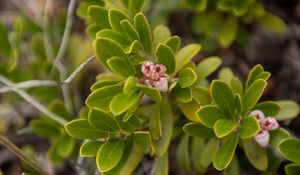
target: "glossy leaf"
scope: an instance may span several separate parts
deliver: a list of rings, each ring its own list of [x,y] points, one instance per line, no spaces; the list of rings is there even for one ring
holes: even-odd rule
[[[281,108],[276,102],[270,101],[265,101],[267,102],[263,102],[256,104],[257,105],[253,108],[255,109],[260,110],[266,115],[264,116],[276,116],[279,112],[281,109]]]
[[[282,34],[287,32],[287,27],[283,20],[276,16],[270,13],[264,13],[266,14],[261,17],[262,18],[258,18],[259,23],[265,27],[273,32],[277,33]]]
[[[249,139],[245,140],[242,140],[243,146],[246,156],[252,165],[257,169],[261,171],[265,171],[267,169],[268,165],[268,158],[266,153],[264,149],[259,145],[258,144],[254,139]]]
[[[278,144],[282,141],[286,139],[291,137],[290,133],[284,129],[282,128],[277,129],[272,131],[269,131],[270,135],[270,140],[269,144],[274,146],[278,147]]]
[[[188,67],[186,68],[185,68],[179,72],[178,79],[179,86],[182,88],[185,88],[190,86],[194,84],[197,79],[197,76],[195,72],[192,68]]]
[[[39,135],[49,137],[57,137],[61,135],[62,133],[59,128],[56,127],[56,125],[54,125],[46,121],[44,121],[40,119],[35,119],[30,122],[30,126],[33,131]]]
[[[65,129],[68,134],[72,137],[79,139],[93,139],[104,138],[108,136],[107,132],[106,132],[92,128],[89,123],[86,119],[75,119],[65,125]]]
[[[160,107],[159,105],[155,105],[156,107],[154,113],[154,114],[155,115],[151,116],[149,126],[149,131],[151,135],[152,139],[157,140],[159,140],[161,138],[162,134],[161,122],[160,117]]]
[[[200,62],[197,66],[196,75],[197,73],[197,81],[199,82],[206,78],[209,75],[215,71],[221,64],[221,59],[218,57],[209,57]]]
[[[96,129],[99,130],[105,131],[107,132],[111,132],[118,131],[119,129],[117,122],[114,117],[110,114],[101,110],[100,110],[96,108],[92,108],[89,113],[88,120],[91,126]]]
[[[109,110],[109,106],[110,102],[113,98],[115,96],[123,91],[123,87],[120,85],[109,85],[111,86],[106,86],[102,88],[96,90],[91,93],[88,97],[86,101],[87,106],[91,108],[95,107],[96,108],[103,109],[101,110],[107,111]]]
[[[189,172],[191,170],[189,154],[189,136],[185,135],[184,135],[181,140],[178,146],[177,151],[177,161],[179,165],[185,172]]]
[[[200,104],[205,105],[211,104],[212,100],[211,96],[210,91],[208,88],[202,87],[192,87],[192,90],[194,98],[200,102]]]
[[[110,28],[110,26],[108,18],[108,10],[103,7],[96,5],[92,5],[88,7],[88,13],[94,23],[95,23],[101,28]]]
[[[289,164],[285,166],[285,171],[287,175],[299,175],[300,173],[300,164],[298,163],[291,163],[293,164]]]
[[[242,122],[240,132],[240,137],[243,139],[248,139],[255,136],[260,130],[260,125],[257,119],[255,118],[257,117],[250,116],[252,117],[247,117],[242,120]]]
[[[96,37],[101,38],[106,38],[111,39],[120,44],[120,45],[127,46],[130,44],[130,41],[128,40],[119,33],[111,29],[104,29],[102,30],[98,32],[97,31]]]
[[[165,154],[159,157],[156,157],[154,163],[154,174],[157,175],[168,175],[169,166],[168,157],[168,152],[165,153]]]
[[[108,67],[107,62],[108,59],[115,56],[117,57],[126,58],[126,56],[123,50],[120,45],[113,40],[106,38],[97,38],[94,43],[94,49],[97,57],[101,63]]]
[[[119,115],[125,112],[126,111],[139,100],[140,96],[140,93],[137,91],[135,91],[130,94],[127,94],[121,93],[115,96],[110,103],[109,107],[111,112],[115,115]]]
[[[171,38],[171,33],[168,27],[164,25],[160,25],[156,27],[153,31],[153,37],[155,44],[156,47],[159,43],[164,43],[170,36]]]
[[[134,114],[124,122],[123,119],[124,121],[123,115],[117,116],[116,115],[116,119],[121,130],[122,130],[126,132],[132,132],[138,129],[141,125],[141,123],[137,117]]]
[[[133,13],[133,15],[141,11],[145,5],[145,0],[129,0],[128,3],[128,8],[132,15]]]
[[[289,138],[279,143],[278,148],[280,152],[284,157],[290,161],[297,163],[300,163],[300,153],[299,149],[300,145],[300,140],[298,139],[293,138]]]
[[[232,117],[234,116],[235,106],[235,100],[233,92],[231,88],[224,82],[219,80],[215,80],[212,82],[211,89],[211,94],[214,101],[219,108],[225,112],[225,114],[226,114]]]
[[[166,66],[166,73],[171,74],[175,71],[175,65],[176,65],[175,61],[175,57],[173,52],[171,48],[164,44],[161,43],[157,46],[156,51],[156,57],[157,63],[162,64]]]
[[[212,105],[207,105],[202,107],[197,111],[197,115],[200,120],[206,127],[213,128],[216,122],[220,119],[225,118],[225,116],[224,112],[217,107],[218,106]]]
[[[98,151],[100,147],[103,143],[99,141],[86,141],[88,142],[83,143],[80,148],[80,156],[85,157],[92,157],[96,156]]]
[[[123,20],[128,20],[128,18],[126,14],[119,10],[115,9],[110,9],[108,12],[108,17],[111,28],[116,31],[120,33],[124,32],[123,31],[122,27],[120,23]]]
[[[219,42],[222,46],[227,47],[232,44],[232,43],[235,39],[237,34],[238,28],[238,19],[234,16],[228,16],[221,25],[219,37]]]
[[[249,73],[246,81],[246,88],[250,87],[255,80],[257,80],[257,78],[260,74],[264,72],[264,68],[259,64],[255,66],[254,66]]]
[[[143,85],[139,85],[138,87],[151,99],[157,102],[159,102],[161,99],[162,98],[159,90],[155,88],[150,87]]]
[[[132,65],[126,59],[119,57],[112,57],[107,60],[107,64],[112,71],[124,77],[128,77],[132,75],[134,75],[134,69]]]
[[[98,169],[102,172],[105,172],[110,170],[116,166],[121,159],[122,157],[125,146],[125,141],[120,139],[116,139],[114,140],[110,140],[101,145],[101,146],[97,154],[96,162],[97,164]]]
[[[224,137],[228,135],[236,129],[238,125],[235,121],[226,119],[219,119],[214,125],[214,131],[217,137],[220,138]]]
[[[104,80],[102,81],[98,81],[93,84],[90,88],[91,91],[94,91],[101,88],[106,87],[104,86],[114,85],[120,82],[121,81],[115,80]]]
[[[219,79],[227,83],[230,83],[233,77],[234,77],[233,73],[231,69],[227,67],[222,68],[219,72],[218,77],[218,79]]]
[[[233,134],[232,134],[225,140],[223,145],[221,147],[216,153],[213,159],[213,163],[214,167],[218,170],[222,170],[228,167],[232,160],[238,143],[239,137],[235,133]]]
[[[187,103],[184,103],[178,102],[178,105],[182,112],[185,116],[186,117],[191,121],[198,122],[196,121],[200,121],[196,114],[196,113],[198,110],[200,106],[200,105],[197,100],[193,99],[193,100]]]
[[[193,139],[192,137],[191,150],[191,158],[192,164],[195,169],[198,173],[202,173],[206,172],[206,168],[201,164],[200,160],[201,154],[202,156],[203,149],[205,145],[204,144],[204,139],[202,138],[198,138],[194,137]]]
[[[211,128],[207,128],[207,127],[199,123],[189,123],[185,125],[184,124],[183,130],[185,133],[193,137],[197,137],[208,138],[215,137],[215,133],[214,132]]]
[[[140,39],[140,41],[146,52],[149,54],[152,52],[152,39],[151,30],[148,22],[146,18],[142,13],[138,13],[134,18],[134,25],[139,35]]]
[[[296,102],[287,100],[282,100],[284,101],[278,101],[277,104],[279,105],[281,109],[278,114],[274,116],[275,119],[279,121],[295,118],[299,114],[300,110],[299,106]]]
[[[191,88],[187,87],[186,88],[182,88],[177,85],[172,89],[172,91],[171,92],[175,94],[177,100],[183,103],[187,103],[191,101],[192,101],[193,97],[192,98],[192,93]]]
[[[242,115],[245,115],[249,113],[253,108],[256,104],[260,98],[267,84],[265,80],[259,79],[252,83],[251,85],[245,92],[245,93],[242,99],[242,107],[243,105],[242,111]]]
[[[129,21],[130,20],[122,20],[120,24],[122,28],[124,33],[127,37],[131,39],[131,41],[138,40],[140,40],[139,35],[135,28],[134,27]]]
[[[201,50],[201,46],[197,44],[190,44],[184,47],[179,50],[175,57],[176,63],[176,67],[175,72],[177,72],[183,68],[187,63],[189,63],[192,58]]]
[[[174,54],[175,53],[178,51],[178,50],[180,46],[181,42],[180,38],[177,36],[174,36],[170,37],[170,38],[166,40],[165,44],[171,48]]]

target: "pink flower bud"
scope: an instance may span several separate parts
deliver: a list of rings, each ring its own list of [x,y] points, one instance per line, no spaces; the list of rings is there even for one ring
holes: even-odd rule
[[[164,65],[160,64],[156,64],[154,67],[155,73],[160,74],[158,75],[165,74],[166,70],[166,67]]]
[[[254,110],[248,115],[253,116],[255,116],[260,123],[265,119],[265,117],[264,113],[260,110]]]
[[[158,89],[163,92],[167,92],[168,90],[168,77],[160,77],[159,80],[154,82],[154,87]]]
[[[280,127],[278,123],[275,118],[271,117],[266,117],[268,118],[265,118],[262,124],[262,127],[263,129],[271,131],[279,128]]]
[[[142,63],[141,69],[142,73],[147,77],[150,77],[154,69],[154,64],[152,62],[149,61],[145,62],[143,65]]]
[[[263,147],[267,147],[269,144],[270,137],[269,132],[265,130],[260,130],[262,131],[259,131],[255,137],[255,139],[259,145]]]

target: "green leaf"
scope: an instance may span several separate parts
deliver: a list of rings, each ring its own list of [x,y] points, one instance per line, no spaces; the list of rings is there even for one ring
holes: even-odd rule
[[[238,21],[236,17],[232,15],[231,15],[227,17],[221,25],[219,37],[219,42],[223,47],[227,47],[233,43],[236,37],[236,36],[238,29]]]
[[[104,142],[96,141],[88,141],[84,143],[83,143],[80,148],[80,156],[85,157],[92,157],[96,156],[98,151],[100,147],[103,143]]]
[[[93,84],[90,88],[91,91],[94,91],[101,88],[106,87],[104,86],[114,85],[120,82],[121,81],[115,80],[101,80],[103,81],[98,81]]]
[[[242,120],[241,128],[240,133],[240,137],[243,139],[248,139],[255,136],[260,130],[260,125],[256,118],[251,116],[252,117],[247,117]]]
[[[203,123],[206,127],[211,128],[213,128],[216,122],[220,119],[225,118],[225,116],[224,112],[217,107],[218,106],[212,105],[208,105],[201,107],[196,113],[202,124]]]
[[[300,164],[298,163],[291,163],[293,164],[289,164],[285,166],[285,171],[287,175],[299,175],[300,173]]]
[[[179,72],[178,79],[179,86],[182,88],[185,88],[194,84],[197,79],[197,76],[195,72],[192,68],[188,67],[187,67],[183,69]]]
[[[216,153],[219,148],[219,142],[216,138],[212,138],[208,140],[204,147],[202,151],[202,154],[200,156],[200,161],[201,165],[205,168],[208,168],[211,163],[212,163],[213,157],[214,157]]]
[[[141,90],[151,99],[154,101],[159,102],[161,99],[162,98],[159,90],[155,88],[150,87],[143,85],[139,84],[138,87]]]
[[[130,41],[128,40],[119,33],[111,29],[102,29],[104,30],[100,30],[96,35],[97,38],[106,38],[111,39],[123,46],[127,46],[130,45]]]
[[[230,83],[232,79],[234,76],[234,75],[231,69],[227,67],[223,68],[219,71],[218,78],[219,79],[227,83]]]
[[[210,90],[208,88],[204,87],[192,87],[193,97],[200,102],[201,105],[206,105],[211,104],[212,100],[210,93]]]
[[[267,84],[265,80],[259,79],[252,83],[251,85],[245,92],[245,93],[242,99],[242,106],[243,106],[242,110],[242,114],[243,116],[248,114],[253,108],[256,104],[260,98]]]
[[[153,167],[154,171],[154,174],[157,175],[168,175],[168,168],[169,170],[168,164],[169,166],[168,159],[168,152],[165,153],[165,154],[159,157],[156,157],[154,163]]]
[[[110,69],[114,72],[124,77],[128,77],[132,75],[134,75],[134,69],[132,65],[126,59],[119,57],[112,57],[107,60],[107,63]]]
[[[174,36],[170,37],[170,38],[166,40],[165,44],[171,48],[174,54],[175,53],[178,51],[178,50],[180,46],[181,42],[180,38],[177,36]]]
[[[48,157],[51,162],[55,164],[60,164],[66,159],[64,158],[58,154],[58,146],[59,146],[58,144],[60,140],[60,139],[61,138],[57,139],[53,142],[48,151]]]
[[[97,38],[94,43],[94,50],[99,61],[107,67],[108,67],[107,62],[108,59],[115,56],[117,57],[126,58],[126,56],[123,50],[119,44],[112,40],[107,38]]]
[[[160,140],[159,141],[155,141],[153,142],[153,146],[155,150],[155,154],[158,156],[162,156],[168,150],[170,142],[171,142],[173,127],[173,116],[170,104],[169,103],[166,99],[164,99],[159,103],[160,107],[160,116],[162,131],[162,136]]]
[[[259,145],[258,144],[254,139],[249,139],[245,140],[242,140],[243,146],[246,156],[252,165],[257,169],[261,171],[265,171],[267,169],[268,165],[268,158],[266,153],[264,149]]]
[[[293,138],[289,138],[279,143],[278,148],[281,154],[288,160],[296,163],[300,163],[300,149],[299,151],[300,144],[300,140],[298,139]]]
[[[118,131],[119,129],[117,122],[114,117],[110,114],[101,110],[96,108],[92,108],[89,113],[88,118],[89,124],[94,128],[98,130],[104,131],[107,132],[111,132]]]
[[[218,80],[214,80],[211,85],[211,94],[214,101],[218,107],[222,110],[228,115],[232,117],[234,117],[235,105],[235,100],[233,91],[225,82]]]
[[[246,81],[246,88],[249,88],[252,84],[253,83],[259,78],[257,78],[261,73],[265,72],[264,71],[263,67],[259,64],[255,66],[254,66],[249,73],[249,74]]]
[[[122,157],[125,146],[125,141],[120,139],[112,139],[114,140],[110,140],[103,144],[101,146],[97,154],[96,162],[97,164],[98,169],[102,172],[106,172],[110,170],[116,166],[121,159]]]
[[[214,125],[214,131],[215,133],[218,138],[222,138],[228,135],[234,131],[237,127],[238,125],[235,121],[226,119],[219,119]]]
[[[197,82],[199,82],[206,78],[209,75],[215,71],[221,64],[221,59],[218,57],[209,57],[200,62],[197,66],[196,75],[197,73]]]
[[[238,161],[237,156],[234,156],[230,164],[224,171],[223,175],[240,175],[239,165]]]
[[[265,115],[266,116],[276,116],[279,112],[281,109],[281,107],[275,102],[271,101],[267,101],[265,102],[257,103],[255,107],[254,108],[254,109],[261,110]]]
[[[282,128],[277,129],[272,131],[269,131],[270,135],[270,140],[269,144],[274,146],[278,147],[278,144],[282,141],[286,139],[291,137],[291,134],[290,136],[289,132]]]
[[[270,30],[271,31],[279,34],[283,34],[287,32],[287,27],[283,20],[276,16],[270,13],[265,13],[265,15],[260,18],[258,18],[258,22],[263,26]]]
[[[71,114],[69,112],[66,108],[64,103],[60,100],[55,100],[51,101],[51,102],[48,107],[49,109],[50,110],[56,114],[67,120],[71,120],[72,118]]]
[[[108,18],[108,10],[103,7],[96,5],[92,5],[88,7],[88,13],[94,23],[95,23],[101,28],[110,28],[110,26]]]
[[[177,161],[179,165],[185,172],[189,172],[191,170],[189,154],[189,136],[185,135],[184,135],[179,143],[177,150]]]
[[[149,131],[153,140],[159,140],[161,138],[162,134],[161,122],[160,117],[160,107],[157,103],[155,106],[155,108],[156,106],[155,111],[153,116],[151,116],[149,124]]]
[[[151,30],[148,22],[146,18],[142,13],[138,13],[134,18],[134,25],[139,35],[140,39],[140,41],[145,50],[148,54],[151,54],[152,50],[152,39]]]
[[[128,20],[128,18],[126,14],[119,10],[115,9],[110,9],[108,12],[108,17],[111,28],[116,31],[120,33],[124,32],[123,31],[122,27],[120,23],[123,20]]]
[[[130,41],[139,40],[140,40],[139,35],[137,31],[131,23],[127,20],[122,20],[120,24],[122,28],[125,35],[130,39],[132,40]]]
[[[128,8],[132,15],[133,13],[133,15],[141,11],[145,5],[145,0],[129,0],[128,4]]]
[[[242,111],[242,100],[240,94],[235,94],[235,98],[236,112],[237,112],[236,115],[235,119],[238,120],[239,120],[239,116],[241,115]]]
[[[103,132],[103,131],[92,128],[89,123],[86,119],[76,119],[70,122],[69,122],[65,125],[65,129],[68,134],[72,137],[79,139],[93,139],[104,138],[108,136],[107,132]]]
[[[205,139],[201,138],[194,137],[193,139],[192,137],[191,150],[191,158],[192,164],[195,169],[198,173],[204,173],[206,172],[206,168],[201,164],[200,159],[204,152],[204,150],[203,150],[205,145],[204,144],[204,140]]]
[[[190,87],[182,88],[179,86],[177,85],[170,91],[175,94],[177,100],[183,103],[187,103],[191,101],[192,101],[193,98],[191,89]]]
[[[185,116],[185,117],[191,121],[198,122],[200,121],[196,114],[196,113],[198,110],[200,106],[200,104],[196,101],[198,100],[193,99],[193,100],[187,103],[184,103],[178,102],[178,105],[182,112]]]
[[[57,137],[61,135],[62,133],[59,128],[55,127],[57,126],[49,122],[41,120],[42,119],[35,119],[30,122],[30,126],[34,132],[38,134],[39,135],[47,137]]]
[[[124,122],[123,119],[124,121],[123,115],[119,116],[116,116],[116,119],[119,125],[120,129],[126,132],[132,132],[138,129],[141,125],[140,121],[138,119],[134,113],[131,117]]]
[[[296,102],[288,100],[285,100],[281,101],[275,102],[279,105],[281,109],[279,112],[274,118],[279,121],[290,119],[297,117],[300,111],[299,105]]]
[[[185,125],[184,125],[183,129],[185,133],[193,137],[197,137],[208,138],[215,137],[215,134],[213,130],[199,123],[189,123]]]
[[[205,10],[207,6],[207,0],[184,0],[184,2],[187,6],[196,10],[197,11],[201,12]]]
[[[124,85],[123,90],[123,91],[125,94],[129,94],[136,90],[138,88],[136,87],[138,83],[138,79],[135,77],[131,76],[127,78]]]
[[[182,69],[186,64],[190,62],[190,61],[201,49],[201,45],[195,44],[190,44],[180,49],[175,57],[176,62],[176,66],[175,73]]]
[[[126,111],[140,99],[140,95],[139,91],[135,91],[130,94],[121,93],[115,96],[110,103],[109,107],[111,112],[115,115],[119,115],[125,112]]]
[[[11,48],[11,46],[9,42],[8,35],[8,31],[6,27],[6,26],[1,23],[0,24],[0,53],[1,53],[7,56],[9,55]]]
[[[222,170],[228,167],[228,166],[231,162],[233,158],[238,142],[239,138],[237,134],[235,133],[233,133],[225,140],[223,145],[221,147],[216,153],[213,159],[213,163],[214,167],[218,170]]]
[[[68,136],[64,136],[60,138],[59,139],[57,143],[56,142],[57,146],[57,151],[58,155],[62,156],[60,157],[66,158],[71,155],[74,149],[75,145],[75,140],[72,138]]]
[[[86,101],[86,105],[90,108],[94,108],[93,107],[101,109],[105,111],[108,111],[110,102],[113,98],[115,96],[123,91],[123,89],[122,85],[109,85],[111,86],[106,86],[102,88],[96,90],[91,93],[88,97]]]
[[[154,42],[155,44],[153,45],[157,46],[160,43],[164,43],[170,36],[171,38],[171,33],[168,27],[164,25],[158,25],[153,31],[153,36]]]
[[[241,95],[243,94],[243,85],[241,81],[237,77],[233,77],[230,82],[230,84],[229,82],[230,86],[234,92],[235,93],[237,93]]]
[[[173,52],[171,48],[166,45],[162,43],[159,43],[156,49],[156,57],[157,63],[162,64],[166,66],[166,71],[169,75],[170,74],[174,73],[176,64],[175,61],[175,57]]]

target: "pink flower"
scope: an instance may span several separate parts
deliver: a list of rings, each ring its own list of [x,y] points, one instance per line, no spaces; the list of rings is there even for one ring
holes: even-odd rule
[[[259,121],[261,130],[256,134],[255,139],[259,145],[260,145],[263,147],[267,147],[269,143],[270,137],[269,131],[271,131],[279,128],[280,127],[278,123],[275,118],[271,117],[266,117],[265,119],[265,116],[263,112],[259,110],[255,110],[250,113],[251,116],[255,116],[257,119]]]
[[[156,64],[156,65],[152,62],[148,61],[141,65],[141,70],[144,75],[141,79],[140,81],[145,84],[151,87],[156,88],[163,92],[167,92],[168,90],[168,76],[166,73],[166,68],[165,66],[161,64]]]

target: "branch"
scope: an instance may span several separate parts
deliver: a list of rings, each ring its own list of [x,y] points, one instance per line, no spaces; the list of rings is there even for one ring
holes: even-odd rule
[[[7,86],[9,86],[12,90],[13,91],[20,95],[23,98],[29,103],[36,108],[41,112],[43,113],[51,119],[57,122],[62,125],[64,125],[68,122],[62,118],[54,113],[50,111],[40,103],[23,90],[20,89],[13,83],[5,77],[1,75],[0,76],[0,81]]]
[[[58,82],[51,80],[29,80],[31,81],[26,81],[18,83],[15,84],[15,87],[19,89],[25,89],[34,87],[47,86],[57,86],[59,85]],[[3,93],[4,93],[12,91],[11,87],[7,86],[0,88],[0,94]]]
[[[69,83],[76,77],[78,73],[80,73],[85,66],[89,64],[92,60],[96,58],[96,56],[94,55],[92,56],[85,61],[76,69],[75,70],[69,77],[62,82],[63,84],[68,83]]]
[[[33,161],[32,159],[28,157],[15,145],[11,142],[5,137],[2,135],[0,135],[0,144],[4,145],[5,147],[14,153],[21,159],[26,162],[26,163],[40,174],[46,175],[50,175],[46,170],[45,172],[45,168],[39,166],[37,162]]]

